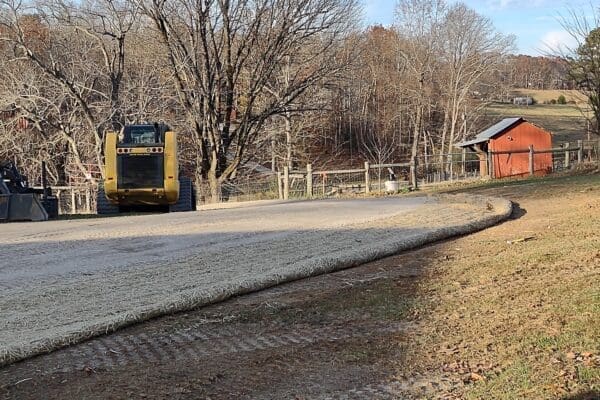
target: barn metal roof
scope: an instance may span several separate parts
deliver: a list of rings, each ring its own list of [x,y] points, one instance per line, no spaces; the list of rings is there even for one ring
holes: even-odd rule
[[[514,125],[525,120],[519,116],[514,118],[508,118],[504,119],[492,126],[479,133],[474,139],[460,143],[456,144],[457,147],[466,147],[475,144],[485,142],[503,132]]]

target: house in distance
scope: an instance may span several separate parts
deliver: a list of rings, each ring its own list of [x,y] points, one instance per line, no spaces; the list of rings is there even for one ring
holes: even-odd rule
[[[504,119],[478,134],[475,139],[456,144],[457,147],[470,149],[478,154],[480,165],[481,176],[491,176],[495,178],[522,176],[529,175],[530,171],[529,158],[531,145],[535,151],[551,150],[552,146],[552,137],[551,133],[536,125],[520,117]],[[544,175],[552,171],[553,162],[552,153],[535,154],[533,161],[533,171],[535,175]]]

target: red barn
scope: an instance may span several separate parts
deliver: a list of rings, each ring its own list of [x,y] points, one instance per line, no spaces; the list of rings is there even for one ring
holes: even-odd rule
[[[529,147],[533,146],[534,151],[548,150],[552,148],[552,138],[551,133],[521,118],[507,118],[488,128],[477,135],[475,139],[456,145],[462,148],[469,148],[479,154],[481,176],[488,175],[488,151],[492,152],[493,178],[529,175]],[[552,171],[552,153],[543,153],[534,155],[534,175],[544,175]]]

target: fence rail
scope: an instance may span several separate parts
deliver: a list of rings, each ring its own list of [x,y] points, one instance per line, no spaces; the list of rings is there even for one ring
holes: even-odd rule
[[[96,206],[96,192],[97,186],[89,184],[91,185],[63,186],[53,186],[52,189],[53,193],[58,199],[58,211],[60,215],[79,214],[95,214]],[[34,189],[42,189],[42,186],[38,186]]]

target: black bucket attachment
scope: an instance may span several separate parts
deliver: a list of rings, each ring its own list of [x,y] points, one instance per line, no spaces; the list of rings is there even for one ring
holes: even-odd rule
[[[19,194],[14,193],[8,194],[0,195],[0,222],[17,221],[44,221],[48,220],[48,213],[42,205],[37,195],[33,193],[25,193]]]

